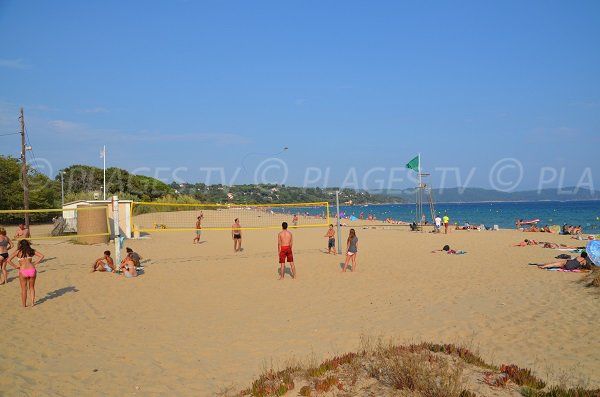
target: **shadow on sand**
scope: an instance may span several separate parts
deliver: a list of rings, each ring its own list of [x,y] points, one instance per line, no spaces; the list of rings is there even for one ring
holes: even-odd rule
[[[36,305],[46,302],[46,301],[54,299],[62,296],[67,293],[74,292],[79,292],[79,290],[74,286],[69,286],[67,287],[61,288],[53,291],[46,294],[46,296],[40,299],[36,302]]]
[[[291,268],[287,267],[285,267],[284,270],[284,275],[289,275],[291,279],[292,275]],[[277,277],[279,278],[281,274],[280,271],[280,267],[277,267],[276,274],[277,272]]]

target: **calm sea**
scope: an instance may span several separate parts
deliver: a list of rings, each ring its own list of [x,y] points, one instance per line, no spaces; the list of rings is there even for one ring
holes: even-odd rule
[[[600,233],[600,201],[570,201],[566,202],[552,201],[536,202],[496,202],[474,203],[436,203],[435,210],[442,215],[446,212],[450,219],[451,224],[457,222],[462,225],[466,222],[473,224],[497,225],[501,228],[514,228],[516,219],[540,219],[540,225],[561,225],[565,223],[573,225],[581,225],[585,233]],[[415,217],[415,204],[391,204],[389,205],[347,206],[341,206],[339,210],[347,216],[353,215],[357,217],[362,212],[366,218],[370,214],[375,215],[379,221],[389,217],[393,219],[411,222]],[[423,211],[428,214],[428,208]]]

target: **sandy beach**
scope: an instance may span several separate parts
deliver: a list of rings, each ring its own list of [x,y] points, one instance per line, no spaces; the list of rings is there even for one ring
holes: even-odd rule
[[[229,231],[204,231],[201,244],[192,244],[193,232],[152,232],[149,238],[124,242],[144,257],[144,274],[134,280],[107,273],[90,273],[92,260],[114,245],[83,246],[60,240],[34,240],[34,247],[47,256],[38,269],[36,307],[21,308],[18,279],[14,270],[9,270],[9,283],[0,287],[4,342],[0,359],[0,396],[145,395],[211,396],[228,386],[242,390],[266,367],[280,367],[290,359],[317,360],[356,349],[362,335],[390,337],[399,343],[424,341],[465,344],[479,351],[483,358],[494,363],[512,363],[533,369],[538,376],[552,383],[567,380],[571,383],[600,387],[600,344],[595,343],[600,312],[599,294],[577,282],[583,275],[538,270],[526,263],[549,261],[561,251],[532,247],[512,247],[525,237],[575,245],[580,242],[562,236],[512,231],[451,231],[450,235],[408,232],[408,228],[374,223],[355,227],[359,241],[358,272],[341,274],[342,256],[327,255],[325,227],[292,229],[298,279],[277,280],[276,229],[246,231],[243,235],[243,252],[235,254]],[[430,252],[446,244],[468,252],[464,256]],[[343,227],[342,236],[347,237],[349,228]]]

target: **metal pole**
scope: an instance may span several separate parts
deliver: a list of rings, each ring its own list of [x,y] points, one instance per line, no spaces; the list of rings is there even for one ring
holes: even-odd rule
[[[421,231],[422,233],[424,228],[423,221],[423,210],[422,206],[423,194],[422,177],[421,172],[421,162],[420,151],[418,154],[418,163],[419,195],[419,223],[421,227]]]
[[[341,229],[340,218],[339,197],[339,191],[336,191],[336,200],[337,220],[337,238],[338,254],[342,254],[341,243]]]
[[[106,200],[106,153],[105,144],[103,147],[103,200]]]
[[[120,239],[119,216],[119,201],[117,196],[113,196],[112,200],[113,210],[113,225],[114,233],[113,233],[115,249],[115,259],[116,263],[120,265],[121,260],[120,253],[121,246],[120,245]]]
[[[61,203],[63,207],[64,205],[64,172],[60,171],[61,183]]]

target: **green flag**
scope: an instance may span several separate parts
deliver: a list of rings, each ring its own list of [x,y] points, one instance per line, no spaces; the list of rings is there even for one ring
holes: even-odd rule
[[[417,156],[414,158],[406,164],[406,168],[410,169],[416,172],[419,172],[419,156]]]

